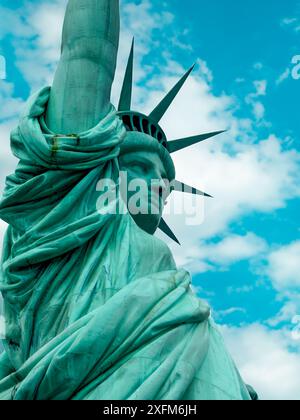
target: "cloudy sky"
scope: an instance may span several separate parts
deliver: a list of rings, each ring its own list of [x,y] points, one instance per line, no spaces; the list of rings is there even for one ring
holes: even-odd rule
[[[178,177],[213,195],[214,200],[197,200],[199,220],[191,225],[186,217],[170,215],[166,217],[182,243],[182,248],[170,244],[179,264],[188,268],[193,274],[194,286],[200,296],[211,302],[215,318],[222,326],[227,343],[245,380],[254,386],[263,399],[300,399],[300,251],[299,228],[300,178],[300,123],[299,119],[300,71],[296,66],[300,53],[300,4],[298,0],[283,2],[271,0],[209,0],[164,0],[122,0],[122,34],[118,67],[112,101],[116,104],[132,36],[136,38],[134,106],[138,111],[148,112],[191,64],[197,63],[194,73],[161,123],[170,139],[227,128],[227,134],[175,155]],[[42,86],[51,84],[59,54],[60,34],[66,0],[0,0],[0,77],[0,188],[3,189],[6,175],[13,171],[16,163],[9,150],[9,132],[17,123],[18,115],[29,95]],[[0,221],[0,242],[6,225]]]

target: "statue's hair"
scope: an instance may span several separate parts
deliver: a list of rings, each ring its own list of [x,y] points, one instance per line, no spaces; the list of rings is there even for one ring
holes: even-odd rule
[[[152,137],[146,134],[138,132],[128,132],[121,146],[121,151],[120,156],[124,155],[128,153],[135,153],[139,151],[153,152],[157,154],[160,158],[166,170],[166,173],[169,180],[171,182],[175,180],[176,174],[174,163],[169,152],[167,151],[165,147]]]

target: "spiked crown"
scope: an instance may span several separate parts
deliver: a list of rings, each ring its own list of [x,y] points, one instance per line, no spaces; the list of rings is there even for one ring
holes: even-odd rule
[[[125,127],[128,132],[137,132],[148,135],[155,141],[159,143],[169,154],[176,152],[201,142],[224,132],[220,131],[202,134],[195,136],[168,141],[167,137],[159,123],[172,103],[193,70],[195,65],[190,68],[170,91],[157,106],[148,116],[142,113],[131,110],[133,79],[134,41],[133,40],[127,65],[118,108],[118,115],[123,122]],[[212,198],[211,196],[195,188],[189,186],[179,181],[173,182],[173,191],[183,192]],[[159,227],[164,233],[177,243],[180,244],[175,235],[167,224],[162,218]]]

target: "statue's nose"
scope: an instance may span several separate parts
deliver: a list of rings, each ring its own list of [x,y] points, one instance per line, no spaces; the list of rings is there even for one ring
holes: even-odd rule
[[[166,198],[167,194],[167,189],[165,184],[162,179],[158,182],[152,182],[151,188],[152,192],[160,196],[161,197]]]

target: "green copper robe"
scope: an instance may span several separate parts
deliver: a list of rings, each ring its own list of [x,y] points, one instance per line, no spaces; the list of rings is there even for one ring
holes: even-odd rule
[[[250,395],[225,348],[221,335],[210,316],[210,307],[195,295],[191,288],[191,278],[186,271],[177,269],[169,249],[163,242],[139,229],[128,213],[116,215],[98,213],[96,205],[99,194],[96,183],[102,178],[118,178],[118,157],[125,134],[124,128],[112,107],[106,117],[94,128],[76,137],[60,137],[52,135],[46,128],[43,117],[51,89],[45,88],[31,99],[18,127],[12,134],[12,149],[20,162],[14,175],[8,177],[5,193],[0,206],[0,217],[9,224],[4,243],[1,277],[1,289],[5,302],[6,333],[5,350],[0,357],[0,399],[31,400],[96,400],[150,400],[186,400],[250,400]]]

